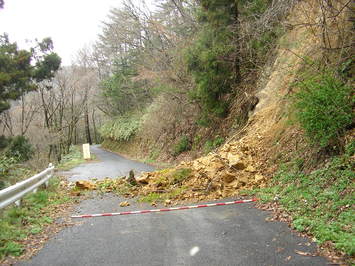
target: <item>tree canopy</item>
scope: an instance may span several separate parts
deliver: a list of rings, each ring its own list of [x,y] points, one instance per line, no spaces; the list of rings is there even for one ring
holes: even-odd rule
[[[57,54],[53,52],[53,41],[49,38],[42,39],[42,42],[37,42],[37,45],[27,50],[18,48],[16,42],[12,43],[9,39],[7,34],[0,35],[0,113],[9,108],[10,106],[9,100],[15,100],[25,93],[36,89],[39,82],[53,78],[55,73],[60,68],[61,59]]]

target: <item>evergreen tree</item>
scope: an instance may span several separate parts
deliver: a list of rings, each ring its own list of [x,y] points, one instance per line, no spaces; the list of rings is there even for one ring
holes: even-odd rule
[[[53,52],[53,44],[51,38],[46,38],[35,47],[28,50],[19,49],[16,43],[11,43],[9,40],[8,35],[4,34],[0,36],[0,113],[9,108],[10,106],[9,100],[15,100],[25,93],[37,89],[37,83],[46,80],[51,79],[60,66],[61,60],[57,54]]]
[[[239,62],[236,53],[238,49],[234,41],[235,40],[236,28],[238,24],[238,9],[236,0],[201,0],[198,14],[198,18],[202,26],[201,30],[193,45],[187,52],[187,61],[189,70],[192,72],[196,83],[196,87],[191,96],[201,103],[203,110],[206,115],[212,111],[216,115],[222,116],[226,114],[228,107],[228,103],[222,100],[223,95],[231,91],[233,84],[240,80],[239,67]]]

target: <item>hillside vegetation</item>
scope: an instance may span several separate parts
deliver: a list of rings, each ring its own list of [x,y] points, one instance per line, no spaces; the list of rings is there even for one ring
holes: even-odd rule
[[[230,136],[247,122],[248,112],[253,110],[258,101],[254,95],[262,67],[272,62],[277,40],[285,29],[280,23],[295,2],[291,0],[284,0],[273,3],[266,1],[164,1],[152,14],[143,7],[127,2],[124,8],[112,10],[108,21],[98,44],[98,49],[106,58],[105,66],[111,65],[112,75],[108,75],[101,83],[102,91],[103,110],[114,118],[102,127],[101,134],[104,139],[103,147],[112,148],[112,141],[121,142],[120,150],[132,156],[151,161],[172,161],[186,156],[194,158],[218,147]],[[112,50],[112,43],[117,47],[126,47],[121,50]],[[142,31],[146,31],[147,35],[141,36]]]
[[[353,76],[354,67],[351,56],[352,28],[350,2],[334,1],[327,4],[309,0],[297,2],[289,1],[224,1],[200,1],[194,5],[182,4],[181,24],[188,28],[183,31],[174,32],[174,46],[165,46],[168,57],[164,57],[165,69],[148,69],[144,62],[137,60],[135,83],[144,77],[157,88],[140,111],[141,117],[138,124],[119,118],[107,124],[103,135],[105,148],[116,147],[118,152],[153,161],[168,160],[176,163],[175,167],[145,174],[138,179],[139,186],[125,189],[149,202],[161,201],[170,204],[175,200],[204,200],[231,196],[255,194],[270,208],[280,213],[279,218],[286,217],[294,229],[313,236],[313,240],[321,244],[321,252],[331,252],[333,259],[346,256],[349,262],[354,254],[354,233],[353,229],[354,209],[354,111]],[[130,132],[130,138],[124,140],[122,132],[116,129],[120,124]],[[137,107],[133,113],[130,109],[126,114],[137,118]],[[155,54],[152,66],[159,57]],[[162,10],[155,14],[162,16]],[[139,49],[138,55],[145,49]],[[138,58],[150,58],[146,55]],[[190,160],[206,154],[195,160]]]

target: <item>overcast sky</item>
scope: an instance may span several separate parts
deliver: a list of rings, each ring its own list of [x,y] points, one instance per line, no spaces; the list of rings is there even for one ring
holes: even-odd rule
[[[95,41],[98,33],[100,33],[101,21],[105,20],[107,14],[110,8],[120,6],[121,0],[30,0],[5,0],[5,4],[4,9],[0,10],[0,34],[5,32],[9,34],[10,41],[14,41],[18,42],[19,46],[23,47],[26,39],[33,40],[36,38],[41,40],[45,37],[51,37],[54,43],[55,50],[62,58],[62,64],[66,66],[70,64],[77,50]]]

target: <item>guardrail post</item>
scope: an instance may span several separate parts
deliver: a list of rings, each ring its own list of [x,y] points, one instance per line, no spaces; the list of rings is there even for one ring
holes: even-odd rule
[[[52,178],[54,173],[54,168],[52,163],[49,163],[49,166],[47,167],[52,168],[53,167],[53,169],[51,169],[49,176],[49,178],[45,183],[46,189],[49,185],[49,179]]]
[[[50,173],[47,175],[45,176],[49,178],[48,179],[42,186],[45,188],[48,188],[49,184],[49,180],[53,175],[54,169],[51,169]],[[47,169],[50,168],[54,167],[53,166],[52,162],[51,164],[50,162]]]
[[[16,201],[15,200],[15,205],[18,207],[22,206],[21,205],[21,201],[23,200],[20,199]]]

